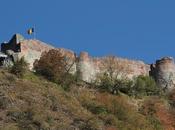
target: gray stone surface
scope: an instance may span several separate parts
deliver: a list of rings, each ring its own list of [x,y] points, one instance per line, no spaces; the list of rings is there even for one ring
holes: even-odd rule
[[[152,74],[159,86],[166,89],[168,88],[170,90],[174,88],[175,88],[175,66],[174,59],[171,57],[165,57],[161,59],[156,61],[156,62],[152,69],[153,73]]]

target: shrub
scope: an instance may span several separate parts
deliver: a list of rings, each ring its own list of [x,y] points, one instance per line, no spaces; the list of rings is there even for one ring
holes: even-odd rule
[[[163,126],[162,126],[160,121],[154,116],[148,116],[148,118],[147,116],[148,120],[151,124],[155,130],[163,130]]]
[[[109,125],[115,126],[120,130],[124,130],[128,129],[133,130],[146,130],[144,129],[154,130],[150,127],[152,127],[148,120],[146,120],[145,116],[142,115],[135,109],[134,105],[131,100],[129,100],[127,96],[123,96],[123,95],[116,96],[105,93],[101,94],[100,92],[97,96],[97,98],[98,102],[99,102],[105,106],[109,114],[105,115],[102,117],[100,118],[105,122],[104,124],[108,126]],[[112,116],[108,117],[106,117],[110,115]]]
[[[34,68],[37,73],[42,75],[48,79],[54,81],[59,82],[60,79],[62,74],[64,73],[65,69],[63,69],[64,67],[64,57],[61,53],[60,51],[56,50],[53,49],[48,52],[44,52],[39,60],[34,63]]]
[[[107,110],[104,106],[100,105],[96,104],[98,103],[93,103],[89,104],[84,104],[84,108],[85,107],[94,114],[107,114],[108,112]]]
[[[171,105],[175,108],[175,89],[174,89],[168,94],[168,98]]]
[[[133,82],[131,80],[125,79],[119,79],[116,77],[112,79],[107,75],[109,74],[104,73],[104,74],[99,76],[97,80],[99,80],[99,85],[98,83],[97,87],[99,90],[109,92],[113,94],[119,94],[117,93],[121,92],[125,93],[129,95],[131,86],[133,85]]]
[[[81,130],[101,130],[103,125],[102,126],[102,122],[97,119],[93,117],[89,119],[88,119],[85,124],[84,124],[81,126]]]
[[[97,86],[99,90],[103,91],[112,92],[112,89],[114,85],[114,83],[111,79],[107,74],[107,73],[102,74],[104,75],[99,75],[97,79],[97,81],[99,81],[98,85]]]
[[[123,79],[118,79],[117,77],[112,79],[105,73],[105,74],[98,76],[97,82],[98,80],[99,82],[100,83],[96,83],[98,89],[104,92],[108,92],[114,94],[119,94],[121,92],[126,94],[130,96],[140,97],[143,96],[160,95],[164,94],[163,93],[163,90],[159,87],[157,86],[155,81],[152,77],[146,76],[139,76],[133,80]]]
[[[122,79],[116,79],[115,82],[115,84],[113,88],[113,91],[117,91],[130,95],[132,89],[133,83],[133,81],[132,80]]]
[[[73,75],[69,72],[71,68],[74,63],[74,61],[68,61],[69,58],[63,55],[61,51],[59,50],[53,49],[48,52],[44,52],[39,60],[34,63],[34,68],[37,74],[39,74],[43,76],[49,80],[53,81],[53,82],[61,84],[63,87],[63,88],[67,89],[69,85],[75,81],[75,79]]]
[[[103,120],[103,121],[106,126],[117,126],[118,124],[117,125],[118,121],[118,119],[114,116],[116,115],[110,114],[103,114],[98,117]]]
[[[134,85],[132,89],[132,93],[131,94],[138,97],[141,96],[145,96],[156,95],[160,95],[162,91],[161,90],[156,84],[154,79],[152,77],[146,76],[138,76],[135,81]]]
[[[11,69],[11,73],[12,73],[18,76],[19,77],[23,77],[26,72],[28,69],[28,64],[25,60],[23,56],[22,58],[18,60],[15,62],[14,63],[14,64]]]
[[[167,115],[168,117],[167,111],[165,115],[164,111],[166,111],[166,106],[165,108],[164,100],[163,100],[158,97],[154,96],[155,97],[149,97],[148,99],[144,100],[142,105],[140,109],[139,108],[139,112],[145,116],[145,117],[149,122],[155,130],[162,130],[163,124],[163,123],[159,121],[161,121],[161,117],[163,114],[163,118],[165,119],[166,122],[168,120]]]

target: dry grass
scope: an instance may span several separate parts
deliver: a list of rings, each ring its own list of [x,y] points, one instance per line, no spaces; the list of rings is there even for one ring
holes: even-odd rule
[[[125,95],[115,96],[108,93],[102,93],[95,90],[80,86],[72,85],[69,92],[64,91],[60,86],[54,83],[48,81],[41,77],[39,77],[34,74],[30,72],[25,75],[23,79],[18,79],[13,75],[4,70],[0,70],[0,130],[40,130],[38,129],[47,130],[71,130],[75,129],[80,130],[158,130],[162,128],[166,130],[171,130],[175,129],[174,123],[174,119],[171,109],[167,106],[167,102],[165,103],[160,99],[152,100],[155,98],[148,98],[144,100],[138,106],[133,103],[138,102]],[[150,122],[155,120],[161,123],[157,124]],[[149,115],[151,111],[156,119]],[[157,127],[154,125],[161,125]]]

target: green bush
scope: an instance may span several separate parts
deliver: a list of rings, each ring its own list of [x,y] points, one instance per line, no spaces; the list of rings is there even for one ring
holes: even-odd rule
[[[135,96],[147,96],[156,95],[160,95],[162,91],[161,90],[156,84],[155,80],[151,77],[147,76],[138,76],[135,81],[134,86],[132,88],[132,92],[131,94]]]
[[[122,79],[118,79],[116,76],[114,79],[111,79],[105,72],[103,75],[99,76],[98,80],[101,82],[97,85],[97,87],[99,90],[109,92],[113,94],[119,94],[117,93],[121,92],[125,93],[129,95],[131,86],[133,85],[133,82],[131,80],[125,79],[126,80]]]
[[[108,113],[106,108],[104,106],[100,105],[98,105],[94,103],[95,104],[91,104],[87,106],[86,106],[88,110],[92,112],[94,114],[107,114]]]
[[[114,94],[119,94],[121,92],[126,94],[130,96],[134,96],[138,97],[143,96],[160,95],[162,95],[163,90],[161,88],[157,86],[155,81],[152,77],[146,76],[139,76],[133,80],[123,79],[118,79],[117,77],[112,79],[106,74],[104,74],[98,77],[99,84],[98,82],[97,88],[102,91],[108,92]]]
[[[105,73],[103,74],[98,76],[97,80],[100,82],[96,84],[98,84],[97,87],[99,90],[103,91],[112,92],[112,88],[114,87],[114,83],[109,76]]]
[[[77,82],[77,78],[76,74],[72,75],[74,74],[67,73],[63,76],[65,77],[62,79],[61,85],[63,89],[69,91],[72,84],[76,84]]]
[[[130,95],[132,89],[133,83],[133,81],[131,80],[117,79],[116,78],[115,84],[113,88],[113,92],[114,91],[118,92],[117,91],[124,93],[128,95]]]
[[[85,108],[94,114],[107,114],[108,112],[105,106],[102,105],[94,101],[88,100],[90,101],[84,101],[82,104],[84,108]]]
[[[25,60],[23,56],[22,58],[18,60],[15,62],[14,63],[14,64],[11,69],[11,73],[12,73],[18,76],[19,77],[23,77],[26,72],[28,69],[28,64]]]
[[[175,89],[172,89],[174,90],[170,90],[172,91],[168,93],[168,98],[170,103],[173,108],[175,108]]]
[[[155,130],[163,130],[163,126],[162,126],[160,121],[154,116],[148,116],[147,119],[148,120]]]

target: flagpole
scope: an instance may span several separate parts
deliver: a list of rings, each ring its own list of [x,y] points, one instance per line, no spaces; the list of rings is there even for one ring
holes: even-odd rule
[[[36,40],[36,28],[35,24],[33,28],[34,30],[33,34],[34,36],[34,40]]]

